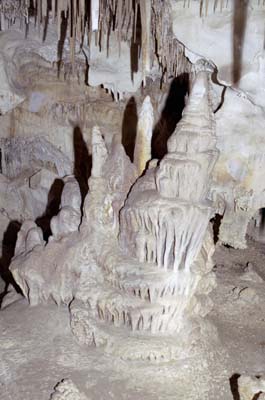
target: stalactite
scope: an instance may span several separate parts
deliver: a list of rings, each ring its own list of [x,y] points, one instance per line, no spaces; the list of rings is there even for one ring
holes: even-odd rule
[[[83,0],[51,0],[51,13],[53,21],[57,22],[58,30],[58,41],[61,36],[62,14],[67,20],[67,35],[71,43],[71,58],[73,67],[75,62],[75,51],[76,39],[82,45],[86,31],[88,35],[88,42],[90,43],[91,32],[95,32],[96,44],[100,46],[103,42],[107,42],[111,33],[115,30],[120,49],[121,41],[126,41],[130,44],[136,41],[137,22],[140,12],[142,32],[141,49],[138,55],[142,57],[142,66],[143,82],[154,64],[155,58],[157,58],[164,80],[169,76],[175,76],[182,72],[190,72],[190,65],[185,58],[183,46],[174,38],[172,27],[171,5],[169,0],[90,0],[91,10],[86,10],[87,2]],[[47,22],[49,8],[47,0],[23,0],[19,1],[13,0],[0,0],[0,13],[1,29],[5,29],[5,18],[9,26],[19,17],[28,23],[28,8],[33,6],[39,31]],[[213,0],[213,13],[219,8],[222,12],[228,0]],[[200,14],[207,15],[209,10],[209,0],[200,0]],[[183,0],[183,6],[190,6],[192,0]],[[264,1],[260,6],[264,7]]]
[[[151,0],[146,0],[145,2],[141,2],[140,5],[141,16],[142,36],[142,71],[144,83],[145,85],[145,81],[146,73],[147,75],[150,71],[150,59],[151,45],[150,41],[151,31]]]
[[[98,30],[99,26],[99,11],[100,7],[99,0],[91,0],[91,30],[93,31]]]
[[[43,18],[47,16],[48,11],[47,6],[47,0],[43,0],[41,1],[42,9],[42,17],[41,17],[43,21]]]

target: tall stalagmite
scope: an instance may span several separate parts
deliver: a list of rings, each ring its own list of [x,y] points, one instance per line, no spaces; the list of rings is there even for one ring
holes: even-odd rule
[[[137,131],[135,147],[134,154],[134,164],[136,165],[139,176],[142,174],[146,167],[148,162],[151,158],[151,144],[153,125],[154,122],[153,109],[150,97],[146,96],[143,103],[140,111],[139,118],[137,126]]]

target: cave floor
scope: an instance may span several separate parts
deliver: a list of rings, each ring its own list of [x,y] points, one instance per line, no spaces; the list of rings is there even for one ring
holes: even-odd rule
[[[89,347],[81,347],[75,340],[70,330],[69,321],[69,313],[67,307],[58,307],[52,304],[45,306],[29,307],[24,299],[15,303],[0,312],[0,400],[48,400],[56,384],[64,378],[70,378],[90,400],[121,399],[224,400],[239,399],[236,390],[236,374],[262,375],[265,371],[265,244],[250,242],[247,250],[236,250],[217,245],[215,256],[217,285],[211,295],[214,302],[214,307],[208,318],[210,325],[217,327],[218,339],[209,342],[195,357],[167,363],[158,363],[125,361],[107,355],[100,349]],[[235,391],[231,393],[231,384]]]

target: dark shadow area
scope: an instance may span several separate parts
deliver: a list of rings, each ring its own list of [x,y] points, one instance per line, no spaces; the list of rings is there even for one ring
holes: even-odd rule
[[[231,391],[233,395],[233,399],[236,400],[240,400],[240,396],[238,390],[238,380],[240,376],[240,374],[239,374],[235,373],[237,374],[232,375],[230,379],[229,378]]]
[[[122,144],[124,148],[126,153],[129,157],[132,162],[133,162],[134,151],[136,138],[137,128],[138,117],[137,112],[137,107],[136,102],[134,97],[131,97],[128,101],[125,108],[123,117],[122,126]]]
[[[180,121],[185,104],[185,97],[189,92],[189,73],[183,73],[172,81],[166,102],[160,118],[155,127],[153,131],[152,142],[152,158],[162,159],[167,152],[167,141],[168,139],[174,131],[178,122]]]
[[[263,393],[261,392],[258,393],[254,396],[252,400],[258,400],[259,399],[261,394]]]
[[[222,90],[220,103],[219,104],[214,111],[214,113],[216,113],[220,110],[224,103],[225,95],[227,87],[227,86],[222,85],[218,80],[218,69],[216,68],[215,67],[214,71],[211,76],[212,82],[219,86],[221,86],[223,88]]]
[[[89,154],[87,146],[83,138],[82,132],[79,126],[75,126],[74,129],[73,136],[74,158],[74,173],[75,177],[78,182],[80,189],[82,199],[81,210],[82,210],[83,203],[86,195],[88,191],[88,180],[91,174],[92,164],[92,156]]]
[[[68,19],[68,12],[66,16],[65,17],[65,13],[62,10],[61,17],[61,21],[60,38],[58,42],[57,50],[58,64],[57,62],[58,67],[57,74],[58,78],[60,77],[61,65],[62,65],[63,51],[65,40],[67,35]]]
[[[264,232],[265,224],[265,208],[261,208],[259,211],[261,219],[260,226],[260,232]]]
[[[219,104],[215,110],[214,109],[214,114],[218,112],[220,110],[224,103],[225,97],[225,95],[227,87],[224,87],[222,91],[221,98],[221,100]]]
[[[47,34],[48,27],[49,21],[49,12],[51,11],[52,7],[51,0],[47,0],[47,2],[46,15],[42,15],[43,23],[43,35],[42,39],[44,43],[45,42]]]
[[[60,207],[62,191],[64,186],[64,184],[63,180],[58,178],[59,179],[55,179],[50,189],[48,196],[48,200],[47,204],[46,209],[43,215],[37,218],[35,222],[41,228],[43,232],[43,237],[45,241],[48,241],[49,236],[53,235],[52,234],[50,226],[50,224],[52,217],[58,214]]]
[[[240,79],[242,70],[242,58],[244,39],[246,27],[247,20],[248,4],[249,0],[234,0],[233,28],[233,84],[237,84]]]
[[[85,58],[85,62],[86,66],[85,71],[85,76],[84,81],[85,85],[89,86],[88,82],[89,72],[89,67],[90,67],[88,62],[88,58],[84,50],[82,50],[82,52]]]
[[[15,247],[18,233],[21,227],[21,223],[17,221],[11,221],[8,226],[4,234],[2,244],[2,255],[0,259],[0,276],[5,283],[5,288],[3,293],[0,293],[0,307],[4,297],[7,292],[8,285],[11,284],[15,289],[18,293],[22,293],[19,287],[16,283],[9,269],[10,264],[15,251]]]
[[[210,221],[212,224],[213,230],[213,234],[214,244],[216,244],[218,242],[219,238],[219,231],[223,217],[223,216],[219,214],[215,214],[215,215]]]
[[[139,68],[139,56],[141,49],[141,40],[142,32],[141,19],[140,6],[139,4],[135,5],[135,1],[133,1],[133,13],[137,12],[136,23],[134,24],[133,31],[132,39],[130,48],[130,52],[131,74],[131,80],[133,81],[134,77],[134,73],[137,73]],[[137,6],[137,10],[136,9]]]

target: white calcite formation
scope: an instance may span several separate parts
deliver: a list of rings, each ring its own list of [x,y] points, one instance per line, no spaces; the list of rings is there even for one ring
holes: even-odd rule
[[[176,322],[187,307],[200,279],[192,270],[194,264],[202,247],[212,210],[211,205],[207,198],[211,173],[218,154],[215,148],[214,123],[209,94],[207,74],[202,72],[197,75],[192,90],[189,101],[185,109],[182,120],[169,140],[168,145],[169,152],[162,160],[157,168],[149,179],[149,187],[141,187],[140,180],[134,186],[121,212],[120,243],[125,252],[134,257],[141,263],[146,263],[155,266],[168,275],[168,288],[163,287],[157,292],[150,287],[150,303],[156,303],[160,297],[167,297],[169,291],[175,300],[166,312],[162,301],[160,318],[153,318],[151,306],[144,317],[144,328],[150,327],[152,331],[165,331],[182,329]],[[140,312],[137,325],[141,324]]]
[[[69,176],[63,179],[64,185],[61,197],[61,206],[58,214],[52,218],[51,223],[52,238],[57,240],[65,236],[70,233],[77,231],[80,225],[81,221],[81,195],[79,186],[77,181],[74,176]]]
[[[151,145],[153,126],[154,122],[153,109],[150,97],[148,95],[144,100],[140,111],[139,118],[137,126],[137,130],[135,146],[134,153],[134,164],[136,165],[139,176],[143,173],[147,165],[147,162],[151,160]]]
[[[134,184],[124,205],[120,212],[119,239],[120,249],[117,245],[117,238],[109,220],[99,221],[99,225],[105,224],[101,239],[105,246],[95,243],[96,261],[102,272],[100,283],[95,290],[94,286],[89,296],[85,293],[88,283],[82,286],[71,306],[71,324],[73,332],[81,343],[103,346],[107,352],[118,354],[124,358],[146,358],[152,360],[168,360],[179,356],[180,342],[184,346],[185,339],[181,335],[177,345],[173,334],[180,333],[186,328],[186,333],[192,331],[191,325],[187,328],[187,321],[195,320],[205,316],[211,308],[211,302],[207,296],[214,286],[214,278],[211,271],[213,265],[211,259],[214,248],[208,224],[213,211],[211,203],[207,198],[211,173],[218,153],[215,148],[214,122],[208,84],[208,74],[201,72],[195,79],[189,101],[184,113],[183,121],[177,128],[168,144],[169,152],[156,169],[151,165],[144,175]],[[185,165],[186,161],[188,168],[179,169],[179,164]],[[198,174],[198,178],[194,173],[194,167]],[[161,347],[161,334],[164,339]],[[200,171],[204,178],[200,180]]]
[[[213,189],[213,195],[216,205],[216,210],[223,218],[220,229],[219,238],[221,242],[229,245],[235,248],[247,248],[246,236],[248,225],[253,217],[265,206],[265,189],[263,176],[265,167],[263,127],[264,113],[263,108],[254,104],[250,98],[240,91],[227,88],[224,95],[224,104],[216,115],[218,146],[220,150],[220,157],[216,165],[214,172],[214,177],[215,183]]]
[[[264,397],[263,398],[265,391],[265,381],[264,376],[259,376],[259,377],[243,375],[238,378],[238,390],[240,397],[241,400],[252,400],[255,398],[259,399],[263,399]]]
[[[119,221],[119,212],[130,189],[137,177],[136,169],[127,156],[123,147],[114,135],[114,137],[109,150],[108,150],[104,139],[98,127],[94,127],[92,134],[92,167],[91,176],[88,182],[89,186],[89,190],[84,203],[84,209],[85,223],[95,230],[100,230],[111,226],[111,230],[118,231]]]
[[[102,176],[103,172],[103,167],[106,161],[108,154],[108,153],[105,142],[98,127],[94,127],[92,133],[92,150],[93,162],[91,174],[93,178],[99,178]]]
[[[78,277],[80,274],[80,265],[75,264],[76,253],[79,249],[75,247],[78,240],[76,236],[81,220],[81,196],[79,186],[77,182],[73,176],[69,176],[63,179],[65,183],[61,199],[61,207],[57,216],[53,217],[51,221],[51,230],[53,235],[49,239],[48,245],[44,241],[41,229],[32,221],[25,221],[22,225],[21,229],[18,233],[18,237],[15,250],[15,254],[11,264],[10,269],[16,281],[20,287],[24,295],[32,305],[45,302],[51,297],[58,305],[62,302],[67,303],[71,301],[74,295],[74,291],[79,282]]]
[[[49,204],[50,199],[53,195],[52,191],[53,185],[57,180],[65,176],[69,175],[72,170],[72,164],[69,158],[58,149],[42,137],[32,137],[28,138],[0,138],[0,190],[1,194],[0,199],[0,239],[1,241],[11,221],[16,221],[22,224],[26,219],[35,220],[44,215]]]
[[[15,250],[15,256],[18,256],[27,253],[31,252],[36,246],[44,246],[44,243],[43,236],[41,228],[38,227],[34,221],[26,220],[22,225],[20,231],[18,232]]]
[[[190,266],[198,254],[212,211],[209,203],[205,201],[209,188],[210,177],[218,154],[215,148],[214,126],[213,115],[209,105],[209,93],[207,89],[205,74],[200,73],[197,77],[187,106],[185,110],[181,121],[168,143],[169,152],[161,161],[155,173],[155,190],[144,191],[138,194],[136,187],[132,192],[121,215],[121,240],[123,247],[127,249],[141,261],[157,262],[158,266],[165,269],[172,268],[176,271],[183,268],[189,270]]]
[[[213,190],[216,212],[223,216],[219,233],[219,242],[242,250],[247,247],[246,236],[249,224],[256,213],[265,206],[264,167],[264,153],[265,149],[264,138],[264,92],[265,88],[264,79],[264,20],[265,14],[264,3],[252,0],[247,2],[238,4],[234,1],[227,2],[211,0],[200,2],[193,1],[185,2],[170,0],[172,9],[173,35],[185,45],[185,54],[192,63],[204,60],[215,66],[216,72],[214,89],[216,98],[216,125],[217,147],[221,153],[213,172],[214,185]]]
[[[130,162],[124,151],[122,145],[113,141],[111,148],[103,168],[101,177],[92,175],[89,180],[90,190],[86,198],[84,206],[84,221],[81,227],[81,233],[79,229],[81,220],[81,198],[79,186],[73,176],[64,177],[64,187],[62,192],[60,209],[58,215],[51,220],[51,228],[52,234],[47,244],[32,248],[28,252],[26,240],[28,232],[36,224],[28,220],[22,225],[22,229],[18,234],[19,238],[17,250],[11,264],[10,269],[25,296],[31,305],[42,303],[52,300],[58,304],[62,303],[69,304],[78,294],[82,297],[81,283],[89,287],[92,281],[94,287],[94,274],[96,269],[97,277],[100,281],[101,273],[96,266],[95,255],[95,249],[103,244],[99,239],[104,229],[117,232],[118,228],[118,218],[119,210],[122,206],[129,190],[136,178],[136,169]],[[97,164],[99,159],[95,157],[94,172]],[[90,288],[84,295],[90,297]],[[98,140],[94,144],[98,151]],[[103,137],[101,144],[104,144]],[[93,153],[97,154],[94,148]]]
[[[52,235],[45,246],[38,229],[33,222],[28,221],[22,225],[16,250],[10,269],[16,281],[29,301],[33,305],[51,300],[70,304],[71,326],[73,333],[81,343],[103,347],[107,352],[131,359],[170,360],[190,351],[191,337],[198,340],[196,327],[203,327],[203,318],[211,308],[211,302],[208,295],[216,282],[211,272],[213,264],[211,258],[214,249],[212,235],[208,225],[213,212],[211,203],[208,197],[210,186],[212,169],[218,153],[215,148],[214,122],[210,96],[208,72],[201,72],[195,77],[189,100],[180,123],[168,143],[168,153],[156,168],[156,162],[150,162],[145,174],[137,179],[137,170],[126,155],[122,146],[114,135],[112,145],[108,148],[98,127],[94,128],[92,138],[92,171],[88,183],[90,188],[84,203],[83,219],[80,227],[81,201],[78,185],[72,176],[65,178],[60,211],[51,221]],[[179,335],[176,344],[175,333]]]

